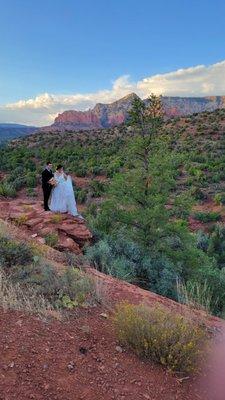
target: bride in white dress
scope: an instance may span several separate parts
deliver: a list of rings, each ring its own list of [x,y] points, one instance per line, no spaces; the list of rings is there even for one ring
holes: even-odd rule
[[[67,213],[77,217],[82,218],[79,214],[77,209],[75,197],[73,189],[72,180],[70,176],[65,174],[62,165],[60,165],[56,168],[56,172],[54,174],[54,179],[56,184],[52,190],[50,200],[49,207],[52,212]]]

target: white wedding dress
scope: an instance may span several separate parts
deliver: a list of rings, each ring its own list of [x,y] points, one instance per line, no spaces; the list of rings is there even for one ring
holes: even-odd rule
[[[65,179],[64,174],[55,173],[54,176],[55,181],[56,179],[57,185],[52,190],[49,205],[49,207],[52,212],[67,213],[68,213],[74,216],[79,216],[77,209],[75,197],[73,189],[72,180],[70,176],[67,176],[67,179]]]

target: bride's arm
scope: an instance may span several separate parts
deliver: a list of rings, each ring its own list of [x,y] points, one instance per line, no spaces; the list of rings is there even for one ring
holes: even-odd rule
[[[64,179],[67,180],[68,176],[64,173],[63,172]]]

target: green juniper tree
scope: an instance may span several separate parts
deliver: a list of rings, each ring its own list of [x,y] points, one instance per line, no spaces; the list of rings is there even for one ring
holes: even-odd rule
[[[114,263],[115,259],[118,268],[118,257],[123,258],[127,277],[127,269],[132,268],[131,275],[137,281],[145,287],[176,298],[175,289],[175,282],[178,275],[186,280],[191,276],[193,271],[208,257],[196,247],[194,237],[189,233],[185,224],[172,218],[172,214],[168,205],[177,174],[179,158],[170,150],[167,138],[159,134],[162,122],[162,114],[161,99],[152,95],[146,104],[139,99],[135,99],[130,115],[130,120],[138,134],[130,140],[126,149],[126,157],[125,168],[118,174],[113,177],[109,188],[107,200],[101,206],[99,212],[91,222],[94,230],[102,241],[107,241],[107,245],[102,242],[100,247],[88,251],[90,257],[101,269],[101,263],[104,258],[105,271],[108,267],[111,273],[121,276],[121,271],[116,270]],[[129,244],[133,249],[132,255],[126,251],[116,244],[119,240]],[[102,252],[106,247],[109,257],[105,258]]]
[[[124,151],[124,166],[120,173],[113,176],[107,194],[107,198],[89,221],[97,239],[96,244],[87,250],[88,258],[99,268],[105,272],[136,283],[147,289],[178,300],[178,295],[176,282],[181,281],[189,287],[208,288],[210,295],[210,303],[211,311],[218,313],[223,312],[225,281],[217,267],[214,257],[197,245],[196,235],[189,232],[186,221],[182,220],[190,207],[188,196],[183,195],[174,199],[174,189],[179,172],[180,158],[178,154],[171,150],[170,142],[167,136],[162,133],[162,112],[161,99],[152,95],[146,103],[136,97],[130,115],[129,123],[133,125],[136,133],[129,141]],[[197,303],[199,296],[195,299]]]

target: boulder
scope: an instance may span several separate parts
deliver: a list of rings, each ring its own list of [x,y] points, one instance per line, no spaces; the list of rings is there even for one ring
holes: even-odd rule
[[[62,236],[61,238],[60,236],[59,242],[57,245],[57,249],[61,251],[68,251],[72,252],[76,254],[80,254],[81,252],[81,250],[78,244],[72,239],[68,237]]]
[[[83,224],[78,224],[74,223],[68,224],[70,223],[64,223],[58,228],[60,233],[61,232],[62,232],[73,239],[77,242],[82,244],[85,242],[89,241],[92,237],[92,235],[88,228]]]
[[[32,219],[28,219],[25,223],[24,221],[24,225],[28,226],[29,227],[33,227],[37,225],[42,223],[43,219],[42,221],[42,218],[30,218]]]
[[[38,232],[40,236],[45,236],[53,232],[53,229],[50,227],[46,226],[42,226],[42,227]]]

